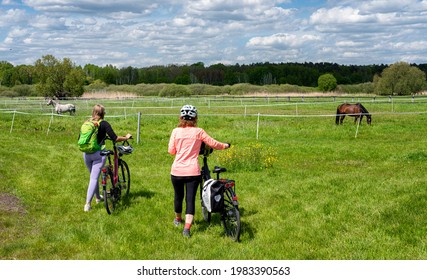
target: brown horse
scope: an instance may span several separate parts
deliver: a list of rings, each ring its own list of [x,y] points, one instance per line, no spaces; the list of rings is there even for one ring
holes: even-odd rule
[[[354,122],[356,123],[357,120],[359,120],[359,124],[361,123],[363,116],[366,116],[367,122],[367,124],[371,125],[371,116],[367,110],[362,104],[358,103],[354,104],[345,103],[343,104],[342,104],[337,107],[336,118],[336,124],[342,124],[345,117],[347,115],[355,118]]]

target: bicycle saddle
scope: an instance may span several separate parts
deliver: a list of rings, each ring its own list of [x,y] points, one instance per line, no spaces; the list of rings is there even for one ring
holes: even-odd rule
[[[114,152],[110,150],[101,150],[100,154],[103,156],[110,155],[114,154]]]
[[[213,172],[214,173],[219,173],[228,171],[226,169],[226,168],[215,166]]]

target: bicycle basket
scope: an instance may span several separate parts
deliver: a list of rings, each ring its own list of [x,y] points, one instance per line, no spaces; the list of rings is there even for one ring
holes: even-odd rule
[[[120,146],[117,146],[117,148],[120,154],[127,155],[127,154],[131,154],[133,151],[134,150],[132,146],[128,145],[126,146],[122,145],[118,145]]]

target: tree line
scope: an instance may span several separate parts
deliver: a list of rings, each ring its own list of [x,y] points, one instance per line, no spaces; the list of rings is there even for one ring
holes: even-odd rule
[[[256,85],[287,84],[311,87],[316,87],[320,76],[327,73],[333,75],[336,79],[338,84],[359,84],[373,81],[374,75],[382,72],[389,65],[368,65],[364,66],[350,65],[350,66],[333,63],[262,63],[226,65],[222,64],[217,64],[205,66],[203,62],[199,62],[191,65],[179,65],[153,66],[141,68],[137,68],[130,66],[119,69],[111,65],[101,67],[91,64],[85,65],[83,69],[88,77],[92,80],[100,80],[108,84],[117,84],[115,85],[128,84],[133,85],[143,83],[149,84],[166,83],[184,84],[184,85],[200,83],[219,86],[230,85],[245,83]],[[422,66],[427,74],[427,64]]]
[[[332,77],[338,85],[353,85],[375,83],[380,86],[382,92],[386,87],[384,78],[380,84],[383,72],[391,67],[385,64],[375,65],[340,65],[336,63],[321,62],[317,63],[272,63],[266,62],[262,63],[226,65],[218,64],[207,66],[200,62],[189,65],[178,65],[152,66],[139,68],[130,66],[119,68],[112,65],[100,66],[89,64],[82,66],[75,65],[70,59],[66,58],[60,60],[51,55],[46,55],[39,59],[32,65],[21,65],[15,66],[6,61],[0,61],[0,88],[7,87],[25,91],[28,86],[35,85],[35,89],[42,95],[59,97],[81,96],[84,90],[84,86],[93,85],[107,86],[112,85],[165,84],[187,85],[198,84],[221,86],[241,84],[262,85],[294,85],[304,87],[319,87],[319,83],[326,74],[328,78]],[[416,69],[415,76],[422,80],[421,89],[425,89],[425,78],[427,71],[427,64],[418,64],[396,63],[401,70],[403,64],[411,69]],[[328,80],[328,86],[324,88],[329,91],[335,89]],[[417,87],[409,89],[413,92],[419,90],[419,83],[417,79]],[[399,84],[393,84],[392,93],[398,88]],[[394,81],[391,77],[387,82]]]

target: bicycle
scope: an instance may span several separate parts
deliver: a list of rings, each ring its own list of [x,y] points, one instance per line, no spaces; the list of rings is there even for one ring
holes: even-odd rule
[[[203,217],[206,222],[210,223],[211,219],[211,213],[219,213],[220,215],[222,224],[224,228],[225,234],[235,241],[238,242],[240,238],[241,225],[238,198],[235,191],[235,180],[220,178],[220,174],[227,171],[226,168],[215,166],[212,172],[216,175],[216,181],[209,181],[217,185],[222,195],[219,210],[213,211],[209,211],[208,208],[203,199],[203,189],[211,185],[205,186],[205,185],[211,178],[210,172],[207,161],[208,156],[212,153],[213,149],[203,144],[200,152],[203,156],[203,164],[201,172],[202,178],[200,194],[202,211]]]
[[[117,203],[119,202],[123,194],[124,197],[128,196],[130,191],[130,173],[128,165],[121,157],[132,153],[133,149],[127,140],[123,142],[123,145],[119,145],[108,137],[107,140],[113,141],[113,150],[108,150],[106,149],[101,151],[101,155],[108,157],[108,163],[102,168],[101,173],[103,195],[104,205],[108,214],[112,214],[116,208]],[[113,155],[113,161],[111,158]]]

